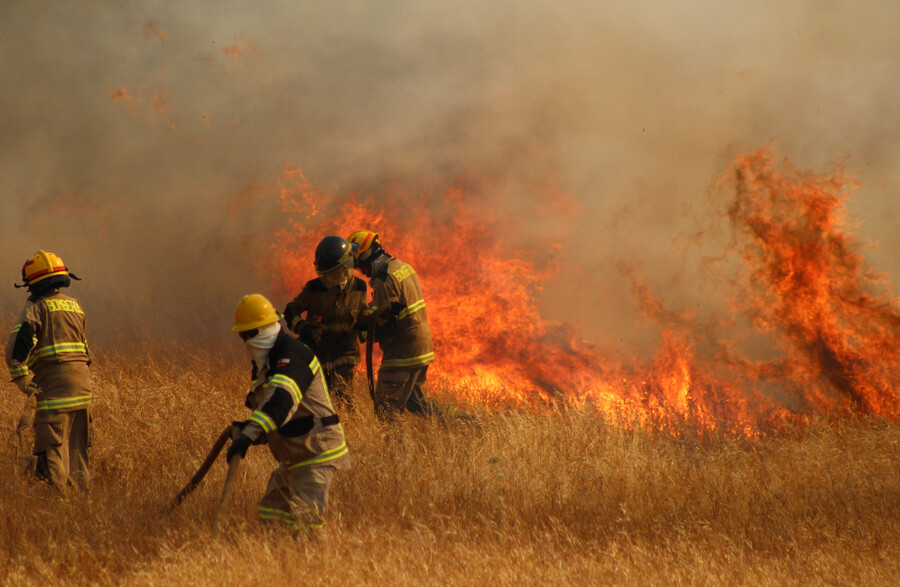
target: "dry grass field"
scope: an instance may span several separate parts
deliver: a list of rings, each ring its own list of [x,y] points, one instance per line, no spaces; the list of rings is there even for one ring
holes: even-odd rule
[[[752,440],[651,432],[610,424],[589,413],[473,409],[478,423],[405,420],[391,427],[379,423],[365,410],[343,418],[355,465],[335,482],[329,526],[314,538],[262,533],[255,519],[255,503],[274,464],[266,449],[252,447],[221,518],[219,535],[212,536],[211,524],[224,480],[224,460],[218,461],[203,484],[175,512],[166,512],[166,504],[191,476],[225,423],[244,416],[245,359],[238,348],[184,351],[170,356],[124,348],[96,360],[93,462],[95,476],[90,498],[59,499],[39,484],[29,483],[16,470],[13,428],[22,401],[11,384],[0,397],[5,432],[0,454],[0,580],[5,585],[453,584],[458,585],[579,584],[891,585],[900,583],[900,428],[876,419],[813,424]]]

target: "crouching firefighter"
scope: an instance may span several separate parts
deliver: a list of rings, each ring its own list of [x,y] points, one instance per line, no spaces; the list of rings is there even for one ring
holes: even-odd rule
[[[70,286],[72,279],[80,279],[68,271],[61,258],[54,254],[39,250],[22,268],[23,283],[15,287],[27,287],[30,296],[8,340],[5,356],[12,380],[26,396],[36,395],[36,405],[33,423],[35,438],[36,475],[63,492],[73,487],[86,491],[89,475],[88,448],[90,444],[89,428],[91,395],[90,357],[85,330],[85,315],[77,300],[59,292],[61,288]]]
[[[286,305],[284,314],[286,323],[319,358],[330,394],[338,403],[338,407],[354,408],[352,390],[356,366],[360,361],[360,347],[355,328],[359,321],[368,311],[365,282],[353,275],[354,259],[351,244],[339,236],[326,236],[319,243],[315,251],[314,267],[319,277],[307,282],[300,293]]]
[[[303,531],[319,528],[328,509],[329,491],[335,471],[350,468],[350,460],[341,425],[332,405],[319,361],[310,349],[281,328],[278,315],[269,301],[258,293],[243,297],[237,306],[233,330],[244,342],[252,360],[251,389],[245,405],[253,411],[248,421],[236,423],[239,431],[225,455],[229,463],[236,454],[243,458],[251,444],[267,444],[274,458],[280,463],[271,475],[264,495],[258,505],[258,517],[262,525],[284,524],[293,530]]]

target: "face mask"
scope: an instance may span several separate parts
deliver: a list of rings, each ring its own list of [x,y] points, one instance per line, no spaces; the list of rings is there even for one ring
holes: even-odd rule
[[[260,328],[257,335],[244,341],[251,358],[260,369],[265,365],[265,361],[269,352],[274,345],[275,341],[281,329],[280,323],[276,323]]]

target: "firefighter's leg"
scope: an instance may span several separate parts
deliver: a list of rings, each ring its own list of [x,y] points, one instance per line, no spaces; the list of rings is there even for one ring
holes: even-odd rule
[[[375,405],[377,414],[389,417],[404,411],[407,399],[411,393],[416,381],[415,376],[415,370],[397,369],[379,370],[378,378],[375,388]]]
[[[290,471],[290,481],[292,493],[291,505],[294,518],[298,522],[297,529],[303,531],[319,530],[323,525],[328,508],[330,487],[334,476],[335,468],[329,465],[314,465]]]
[[[273,472],[269,479],[265,493],[258,504],[258,518],[261,525],[265,528],[274,528],[280,526],[285,526],[292,529],[298,525],[292,513],[290,504],[291,494],[288,473],[284,466],[280,465]]]
[[[71,419],[69,413],[60,413],[50,410],[41,410],[36,413],[34,422],[35,438],[34,453],[38,460],[36,473],[38,477],[47,481],[52,485],[63,491],[67,489],[69,478],[69,439]]]
[[[69,437],[69,465],[70,477],[75,486],[82,491],[87,491],[89,479],[89,460],[88,456],[90,417],[87,409],[71,412],[72,422]]]
[[[428,397],[427,374],[427,365],[416,370],[411,375],[412,384],[410,393],[406,401],[405,408],[410,412],[419,415],[427,415],[433,413],[434,409],[433,401]]]

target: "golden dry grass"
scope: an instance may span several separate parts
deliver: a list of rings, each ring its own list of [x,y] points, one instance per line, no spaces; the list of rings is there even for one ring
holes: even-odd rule
[[[231,348],[218,352],[191,349],[161,354],[145,348],[118,349],[114,356],[101,356],[95,365],[94,444],[91,456],[95,476],[91,496],[64,501],[17,473],[12,431],[21,401],[11,384],[0,400],[8,439],[0,448],[0,579],[7,585],[321,584],[743,584],[887,585],[900,583],[900,428],[877,420],[814,424],[757,440],[666,435],[611,425],[588,413],[495,411],[476,408],[479,424],[406,419],[391,427],[378,423],[366,410],[344,418],[355,467],[337,477],[329,527],[313,539],[263,534],[255,520],[255,503],[274,464],[265,449],[251,448],[215,538],[209,530],[224,479],[224,462],[218,462],[202,485],[173,513],[165,505],[191,476],[222,427],[233,419],[247,417],[242,404],[247,378],[244,357]]]

